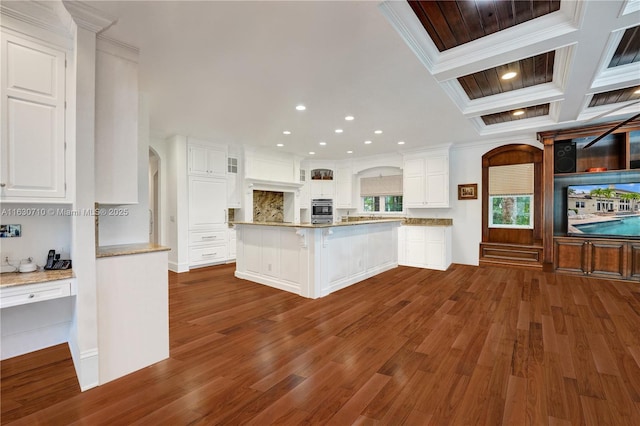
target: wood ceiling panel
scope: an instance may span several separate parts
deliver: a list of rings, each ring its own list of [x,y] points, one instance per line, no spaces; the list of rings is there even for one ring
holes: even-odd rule
[[[626,30],[609,64],[609,68],[620,66],[640,61],[640,25]]]
[[[519,24],[556,11],[560,9],[560,0],[465,0],[423,1],[409,0],[409,4],[438,49],[441,52]]]
[[[594,107],[603,105],[614,104],[634,100],[640,100],[640,93],[634,93],[640,89],[640,87],[634,87],[599,93],[594,95],[589,103],[589,107]]]
[[[555,51],[551,51],[546,53],[489,69],[458,78],[458,80],[469,99],[476,99],[494,95],[545,83],[551,82],[553,78],[553,68],[555,56]],[[510,80],[502,80],[500,77],[508,71],[514,71],[518,73],[516,77]]]
[[[524,111],[524,114],[517,116],[512,115],[516,110],[507,111],[481,116],[482,119],[486,126],[497,124],[520,120],[530,118],[549,115],[550,103],[518,109]]]

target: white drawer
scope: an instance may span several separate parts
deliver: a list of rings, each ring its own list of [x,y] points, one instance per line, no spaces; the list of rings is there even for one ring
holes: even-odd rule
[[[189,255],[189,265],[197,265],[225,261],[227,257],[227,248],[225,244],[220,246],[192,247],[190,248]]]
[[[23,285],[0,288],[0,308],[4,308],[58,298],[71,296],[71,281],[65,280],[55,281],[42,283]]]
[[[209,245],[218,243],[218,242],[222,244],[226,242],[227,235],[225,230],[212,230],[210,231],[190,231],[189,236],[189,245],[201,245],[205,244]]]

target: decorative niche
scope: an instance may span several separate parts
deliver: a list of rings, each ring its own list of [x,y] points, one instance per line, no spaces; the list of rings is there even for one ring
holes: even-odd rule
[[[480,245],[480,264],[501,264],[515,266],[542,268],[543,256],[543,234],[542,230],[543,200],[543,150],[530,145],[520,144],[513,144],[495,148],[482,156],[482,201],[483,205],[482,216],[482,241]]]

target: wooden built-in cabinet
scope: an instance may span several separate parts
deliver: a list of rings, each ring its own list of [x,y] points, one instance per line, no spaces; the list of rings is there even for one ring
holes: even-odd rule
[[[575,237],[556,237],[554,241],[554,252],[555,256],[554,263],[555,270],[559,272],[574,273],[583,275],[607,278],[630,279],[632,275],[631,266],[632,244],[624,240],[600,239],[590,239]]]
[[[577,236],[567,236],[568,211],[567,198],[567,187],[573,185],[600,185],[613,182],[620,183],[629,183],[640,182],[640,124],[633,122],[621,126],[589,148],[584,148],[594,139],[615,127],[620,122],[556,131],[541,132],[537,135],[544,146],[544,212],[543,216],[544,230],[544,270],[566,273],[575,273],[591,276],[640,281],[640,241],[632,239],[589,238]],[[586,171],[594,168],[607,169],[602,171]]]

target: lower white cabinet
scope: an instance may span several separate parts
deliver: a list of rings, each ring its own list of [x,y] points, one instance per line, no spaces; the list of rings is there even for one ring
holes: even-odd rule
[[[227,260],[228,256],[228,229],[215,228],[211,229],[190,231],[189,236],[189,263],[190,267],[204,266],[209,264],[223,262]]]
[[[14,306],[38,302],[57,298],[71,296],[71,280],[61,280],[55,281],[32,284],[8,287],[0,289],[0,308],[4,308]]]
[[[236,259],[236,230],[234,229],[229,229],[228,232],[228,260],[232,261]]]
[[[446,270],[451,263],[451,226],[403,226],[400,228],[399,243],[399,250],[398,263],[401,265],[440,270]]]
[[[55,345],[68,342],[74,314],[76,286],[74,278],[20,285],[0,287],[0,352],[0,359],[4,360]]]
[[[223,241],[218,244],[208,245],[201,247],[190,247],[189,251],[190,267],[201,266],[217,262],[222,262],[227,260],[227,251],[226,242]]]

